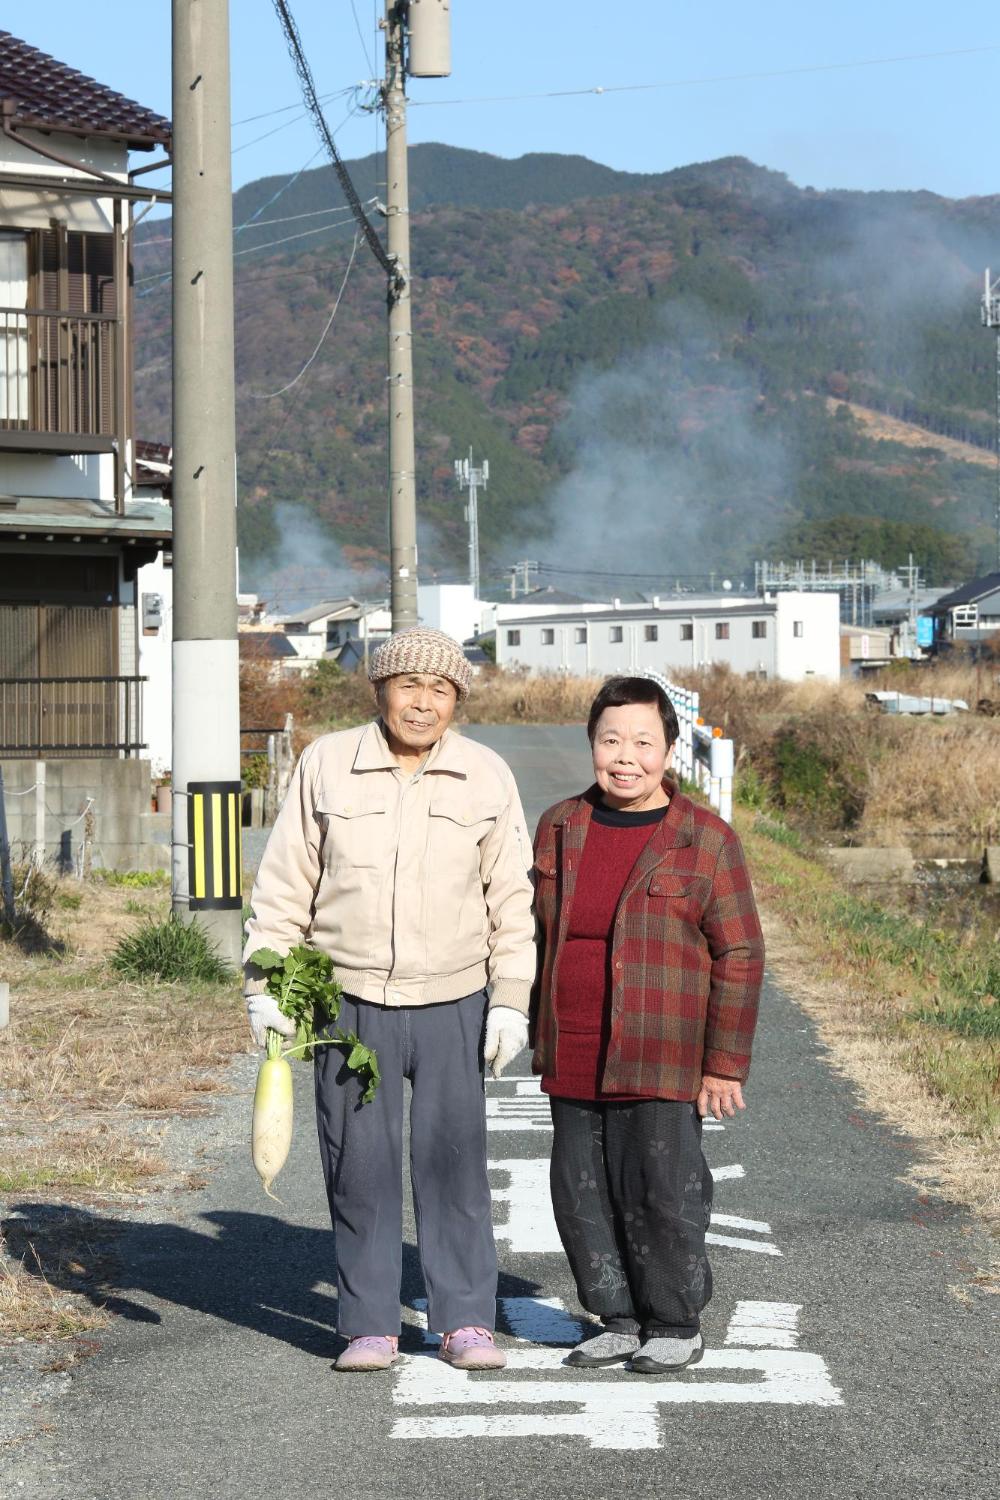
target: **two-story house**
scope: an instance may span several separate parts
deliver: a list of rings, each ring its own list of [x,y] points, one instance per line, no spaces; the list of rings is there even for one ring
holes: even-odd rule
[[[0,761],[139,758],[145,750],[140,650],[145,630],[137,587],[139,570],[170,552],[169,450],[141,449],[134,434],[131,233],[136,217],[164,194],[145,185],[142,173],[170,152],[170,122],[9,34],[0,31]]]

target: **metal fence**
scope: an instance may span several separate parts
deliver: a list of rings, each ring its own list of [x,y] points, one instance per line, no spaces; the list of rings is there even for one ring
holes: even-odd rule
[[[735,757],[733,740],[724,737],[722,729],[705,724],[701,715],[698,692],[682,687],[655,673],[646,673],[666,692],[674,707],[678,719],[679,735],[675,751],[675,763],[678,774],[707,795],[710,804],[727,823],[732,821]]]
[[[144,677],[77,676],[69,677],[0,678],[0,755],[11,757],[35,757],[45,752],[67,755],[127,755],[146,748],[142,738],[142,685],[148,680]]]

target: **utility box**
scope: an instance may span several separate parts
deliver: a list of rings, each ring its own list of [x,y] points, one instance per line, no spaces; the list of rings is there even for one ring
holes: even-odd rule
[[[450,0],[410,0],[408,15],[409,42],[407,72],[412,77],[432,78],[451,76]]]
[[[141,597],[142,625],[143,633],[147,635],[156,633],[161,628],[163,611],[163,600],[161,595],[157,593],[143,593]]]

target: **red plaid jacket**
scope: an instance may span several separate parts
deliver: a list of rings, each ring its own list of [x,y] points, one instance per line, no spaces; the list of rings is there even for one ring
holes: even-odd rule
[[[611,1030],[602,1087],[608,1093],[691,1100],[698,1096],[703,1072],[746,1081],[763,975],[763,940],[740,839],[724,821],[670,786],[669,812],[655,828],[626,883],[618,904],[611,943]],[[539,937],[539,969],[532,997],[535,1072],[555,1076],[557,1035],[553,996],[577,875],[597,793],[597,788],[557,804],[542,815],[535,838],[534,876]]]

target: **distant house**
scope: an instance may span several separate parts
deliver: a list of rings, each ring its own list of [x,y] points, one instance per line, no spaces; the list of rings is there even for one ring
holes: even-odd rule
[[[383,639],[391,631],[391,615],[385,602],[365,603],[348,596],[326,600],[310,608],[276,617],[272,623],[285,633],[291,642],[303,668],[325,656],[337,658],[342,647],[352,640],[364,640],[366,634],[370,643]]]
[[[973,580],[937,600],[928,611],[934,621],[934,645],[946,648],[964,643],[979,643],[1000,632],[1000,570]]]
[[[133,206],[155,196],[130,170],[130,154],[170,150],[170,122],[17,39],[0,31],[0,635],[0,758],[136,757],[149,746],[144,717],[142,643],[166,628],[161,589],[141,584],[142,569],[162,559],[171,545],[170,450],[136,442],[133,424],[133,322],[130,253]],[[164,697],[162,685],[149,684],[150,696]]]

